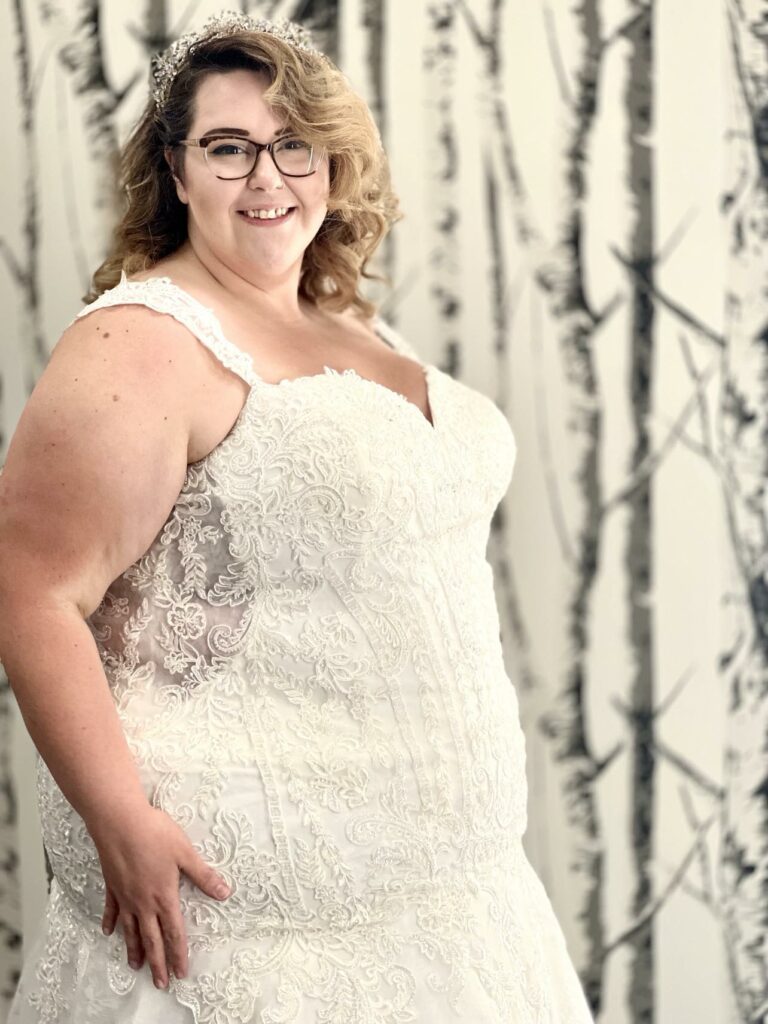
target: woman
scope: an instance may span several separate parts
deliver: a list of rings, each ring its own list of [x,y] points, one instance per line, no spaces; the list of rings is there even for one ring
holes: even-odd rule
[[[41,933],[27,955],[10,1024],[126,1024],[463,1021],[488,1024],[587,1024],[592,1019],[551,906],[522,849],[526,820],[525,747],[514,688],[504,672],[491,570],[484,556],[491,516],[511,480],[516,448],[508,422],[491,401],[420,359],[357,291],[367,260],[398,215],[377,130],[363,102],[299,27],[225,14],[178,42],[154,62],[152,98],[122,155],[128,205],[87,304],[61,338],[21,417],[2,477],[0,654],[37,749],[40,813],[53,880]]]

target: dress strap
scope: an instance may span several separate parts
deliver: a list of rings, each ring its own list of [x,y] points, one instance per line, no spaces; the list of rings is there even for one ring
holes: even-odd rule
[[[139,281],[129,281],[123,270],[119,283],[101,294],[98,298],[80,310],[72,322],[96,309],[123,304],[141,304],[158,312],[169,314],[190,330],[214,355],[226,368],[234,372],[252,386],[260,380],[254,369],[250,355],[236,346],[225,337],[215,313],[167,277],[157,277]]]
[[[258,383],[266,383],[256,372],[250,355],[226,338],[216,313],[167,277],[154,277],[138,281],[129,281],[124,270],[118,284],[102,293],[96,300],[82,308],[73,321],[97,309],[122,304],[141,304],[158,312],[169,314],[190,330],[214,355],[226,368],[234,372],[252,386]],[[418,354],[408,342],[378,314],[372,320],[374,330],[380,338],[397,352],[401,353],[421,364]]]

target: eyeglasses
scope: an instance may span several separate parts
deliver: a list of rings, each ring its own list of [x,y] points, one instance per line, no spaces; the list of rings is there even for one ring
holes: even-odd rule
[[[293,136],[282,138],[270,143],[260,144],[245,138],[222,136],[207,136],[202,138],[180,140],[176,145],[193,146],[203,148],[206,162],[217,178],[228,180],[249,177],[253,172],[262,149],[268,150],[280,174],[293,177],[308,176],[314,173],[324,154],[324,150]]]

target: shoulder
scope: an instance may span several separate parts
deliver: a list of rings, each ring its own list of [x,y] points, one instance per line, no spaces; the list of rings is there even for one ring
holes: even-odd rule
[[[173,318],[142,304],[117,303],[98,307],[86,307],[66,326],[52,352],[51,359],[92,360],[96,357],[116,368],[134,365],[142,370],[169,365],[169,361],[185,368],[194,368],[199,347],[192,344],[189,329]]]
[[[37,383],[38,398],[47,395],[50,402],[71,391],[74,382],[94,395],[112,394],[118,384],[122,400],[121,409],[138,408],[147,401],[163,406],[177,408],[188,418],[201,392],[210,373],[209,361],[186,327],[173,318],[142,305],[115,304],[96,308],[86,307],[62,332]]]

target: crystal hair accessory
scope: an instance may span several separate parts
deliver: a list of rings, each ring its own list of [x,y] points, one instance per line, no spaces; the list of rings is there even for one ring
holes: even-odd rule
[[[150,67],[150,88],[156,105],[160,108],[165,104],[173,81],[192,50],[201,43],[228,36],[240,31],[268,32],[296,48],[313,54],[326,63],[328,59],[315,45],[309,31],[305,27],[284,18],[273,22],[267,19],[231,11],[225,11],[209,18],[200,29],[187,33],[176,40],[165,50],[152,57]]]

